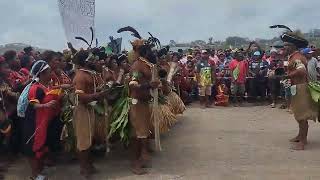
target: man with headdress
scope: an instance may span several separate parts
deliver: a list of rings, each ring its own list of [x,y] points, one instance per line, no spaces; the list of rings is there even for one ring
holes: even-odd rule
[[[155,57],[150,53],[151,49],[144,44],[144,40],[139,39],[132,43],[134,51],[140,56],[132,63],[131,69],[131,80],[129,84],[130,97],[132,98],[132,103],[129,114],[131,124],[135,132],[135,141],[136,155],[132,170],[134,174],[142,174],[147,173],[141,168],[146,165],[145,163],[150,160],[150,156],[148,151],[149,141],[151,126],[150,122],[151,116],[151,110],[149,104],[151,98],[150,89],[158,86],[159,82],[152,82],[152,70],[153,66],[152,62],[155,62]]]
[[[317,110],[308,90],[307,83],[308,83],[307,62],[306,58],[302,55],[299,49],[307,47],[308,41],[303,38],[296,32],[286,32],[280,37],[284,43],[284,50],[288,58],[288,73],[287,78],[291,80],[291,88],[290,88],[292,96],[291,99],[291,108],[295,118],[299,125],[299,132],[297,136],[289,141],[296,143],[293,147],[294,150],[304,150],[305,145],[307,144],[308,126],[308,120],[316,120],[318,114]]]
[[[92,159],[90,157],[90,150],[93,144],[92,143],[94,132],[95,119],[95,115],[93,107],[97,100],[105,96],[105,92],[97,92],[96,87],[96,75],[92,54],[88,51],[81,50],[76,53],[74,59],[75,63],[79,68],[76,72],[73,82],[75,88],[76,98],[76,103],[74,111],[74,120],[75,132],[77,147],[79,153],[80,167],[80,173],[84,176],[88,176],[95,172],[95,169],[92,163]]]
[[[118,33],[129,31],[133,33],[132,35],[139,39],[132,42],[133,50],[133,54],[131,57],[133,61],[130,72],[129,93],[130,98],[132,98],[132,102],[130,106],[129,114],[129,118],[133,131],[135,137],[133,143],[135,154],[134,161],[132,167],[132,172],[139,175],[147,173],[143,168],[148,164],[146,163],[150,160],[149,147],[149,141],[151,129],[151,110],[150,106],[151,96],[150,90],[157,88],[160,83],[159,81],[155,80],[155,73],[153,73],[156,61],[156,55],[151,49],[158,43],[153,40],[159,41],[155,38],[151,37],[147,40],[144,40],[135,29],[129,26],[118,30]]]

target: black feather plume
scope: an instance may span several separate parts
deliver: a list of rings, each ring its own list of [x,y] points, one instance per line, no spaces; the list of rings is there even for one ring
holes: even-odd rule
[[[125,27],[121,28],[116,32],[119,33],[127,31],[134,33],[132,34],[131,35],[139,39],[143,39],[142,38],[138,32],[137,33],[137,29],[136,31],[133,27],[130,26]]]
[[[90,27],[91,35],[91,44],[90,42],[89,48],[91,48],[94,38],[94,34],[93,27]]]
[[[89,47],[90,45],[87,40],[86,40],[82,37],[75,37],[75,39],[84,41]]]
[[[293,32],[290,28],[284,25],[274,25],[269,27],[273,29],[276,28],[280,28],[290,30],[288,31]]]

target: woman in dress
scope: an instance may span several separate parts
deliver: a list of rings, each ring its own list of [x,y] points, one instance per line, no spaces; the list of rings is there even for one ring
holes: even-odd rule
[[[44,61],[40,60],[34,64],[31,70],[31,73],[33,77],[33,80],[29,89],[27,98],[29,102],[28,106],[25,113],[25,118],[23,122],[23,150],[25,155],[29,158],[29,162],[32,170],[32,174],[33,178],[38,179],[46,179],[44,175],[41,175],[44,165],[44,159],[49,151],[48,147],[47,134],[48,126],[53,117],[54,117],[57,106],[56,96],[49,93],[49,88],[48,88],[51,77],[51,70],[49,65]]]

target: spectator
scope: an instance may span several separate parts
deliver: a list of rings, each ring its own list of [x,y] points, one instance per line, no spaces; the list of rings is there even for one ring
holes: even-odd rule
[[[273,47],[270,51],[270,55],[267,59],[268,64],[270,65],[276,58],[277,54],[277,50],[274,48]]]
[[[25,55],[30,56],[34,56],[34,49],[30,46],[28,47],[26,47],[22,50],[24,50]]]
[[[277,59],[273,59],[274,60],[270,61],[271,63],[269,67],[268,74],[268,82],[271,93],[272,102],[271,107],[275,109],[277,97],[281,95],[281,86],[280,82],[282,78],[285,74],[285,70],[283,66],[283,61],[282,59],[278,59],[281,56],[276,55]]]
[[[250,75],[253,79],[250,80],[249,85],[249,93],[252,98],[262,100],[266,97],[267,83],[267,78],[268,66],[268,62],[264,61],[261,60],[262,56],[260,51],[255,51],[257,52],[254,52],[249,65],[249,71]]]
[[[197,78],[198,88],[199,86],[200,103],[202,106],[202,108],[210,107],[209,97],[212,95],[212,89],[211,89],[215,81],[215,67],[209,63],[209,55],[207,51],[206,50],[202,50],[201,53],[201,60],[199,61],[198,62],[196,66]]]
[[[312,54],[315,52],[310,48],[304,48],[302,52],[305,57],[306,57],[307,61],[307,68],[309,81],[317,81],[317,76],[318,72],[317,74],[318,63],[317,59],[312,56]]]
[[[195,59],[194,57],[194,63],[198,63],[201,59],[201,55],[200,51],[195,51],[194,55]]]
[[[28,55],[24,56],[20,59],[21,68],[19,72],[23,75],[23,76],[28,77],[29,80],[30,72],[31,68],[34,61],[34,60],[32,56],[26,56]]]
[[[243,59],[245,58],[244,55],[243,51],[236,51],[234,57],[235,55],[235,59],[234,59],[230,62],[229,66],[232,76],[231,89],[231,93],[233,97],[233,101],[236,106],[238,105],[238,101],[240,105],[241,104],[244,96],[245,90],[246,77],[248,73],[248,62],[245,60]],[[237,96],[240,96],[239,101],[237,97]]]
[[[228,64],[229,63],[227,57],[226,59],[226,55],[222,52],[223,53],[218,54],[218,63],[216,63],[218,72],[220,72],[225,69]]]
[[[21,92],[23,89],[25,85],[28,80],[28,77],[24,77],[23,75],[19,73],[20,67],[20,63],[17,57],[17,53],[14,51],[8,51],[4,53],[4,57],[6,62],[9,66],[8,72],[9,70],[10,72],[8,77],[8,81],[15,92],[16,91]]]
[[[219,59],[217,55],[216,54],[215,49],[212,49],[210,52],[209,60],[214,62],[216,65],[218,63]]]
[[[185,69],[185,73],[187,73],[183,76],[187,77],[187,85],[188,83],[191,87],[190,97],[193,97],[194,100],[197,100],[199,92],[198,91],[196,77],[196,73],[195,66],[193,61],[189,60],[187,63],[187,65]]]

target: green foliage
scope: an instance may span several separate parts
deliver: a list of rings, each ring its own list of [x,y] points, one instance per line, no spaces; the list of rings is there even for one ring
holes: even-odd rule
[[[129,89],[127,85],[123,88],[123,89],[121,98],[117,100],[116,104],[115,104],[111,113],[111,124],[110,128],[109,137],[113,136],[118,135],[120,136],[121,142],[127,145],[129,144],[130,132],[129,113],[130,108],[131,100],[129,97]]]

